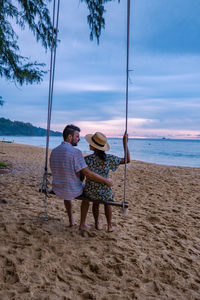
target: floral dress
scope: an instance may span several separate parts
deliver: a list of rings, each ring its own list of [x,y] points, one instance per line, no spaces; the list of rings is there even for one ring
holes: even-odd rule
[[[113,172],[119,167],[121,160],[119,157],[109,154],[106,155],[106,160],[104,161],[94,154],[93,154],[86,157],[85,156],[85,161],[89,169],[94,172],[104,177],[108,178],[109,172],[109,170],[112,170]],[[86,182],[84,190],[84,196],[93,200],[114,201],[112,189],[106,185],[96,182],[93,181],[88,178],[86,178]]]

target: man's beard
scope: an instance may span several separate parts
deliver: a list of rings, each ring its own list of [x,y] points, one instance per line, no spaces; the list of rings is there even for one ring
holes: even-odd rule
[[[77,146],[78,142],[74,142],[74,141],[73,139],[71,143],[73,147],[74,146]]]

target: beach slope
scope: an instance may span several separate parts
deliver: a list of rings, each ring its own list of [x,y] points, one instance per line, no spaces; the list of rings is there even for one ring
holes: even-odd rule
[[[78,299],[113,300],[137,299],[141,300],[152,299],[178,299],[185,300],[200,299],[200,168],[173,167],[133,161],[127,166],[127,201],[129,205],[129,216],[123,216],[119,208],[113,207],[113,222],[116,227],[115,231],[107,234],[103,206],[101,210],[102,230],[98,231],[94,229],[92,214],[90,209],[87,220],[92,226],[91,230],[86,232],[80,232],[77,226],[69,228],[67,219],[62,200],[53,195],[47,199],[47,205],[48,215],[53,219],[42,221],[44,214],[43,195],[38,192],[42,179],[45,155],[45,149],[13,143],[9,144],[0,143],[0,161],[7,163],[9,167],[5,170],[0,170],[0,299],[53,299]],[[123,201],[124,171],[122,165],[118,170],[111,175],[114,181],[114,189],[116,201]],[[80,201],[75,199],[73,211],[76,221],[80,220]]]

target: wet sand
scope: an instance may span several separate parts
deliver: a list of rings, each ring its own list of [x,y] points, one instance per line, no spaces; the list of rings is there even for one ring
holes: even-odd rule
[[[55,196],[51,196],[47,201],[48,221],[41,221],[44,214],[44,195],[38,192],[42,181],[42,176],[44,168],[45,150],[41,148],[13,143],[9,144],[0,143],[0,160],[9,164],[9,169],[0,172],[0,296],[0,300],[15,299],[79,299],[114,300],[137,299],[141,300],[152,299],[164,299],[185,300],[200,299],[200,168],[175,167],[132,161],[127,167],[127,201],[129,205],[129,211],[128,216],[123,216],[119,208],[113,206],[113,222],[116,229],[113,233],[106,232],[106,222],[102,205],[101,210],[102,230],[98,231],[94,229],[94,223],[90,207],[87,222],[93,226],[89,231],[80,232],[77,226],[69,228],[68,221],[62,200]],[[123,201],[124,169],[121,165],[117,172],[110,174],[114,181],[115,201]],[[73,210],[76,221],[80,221],[80,200],[74,200]]]

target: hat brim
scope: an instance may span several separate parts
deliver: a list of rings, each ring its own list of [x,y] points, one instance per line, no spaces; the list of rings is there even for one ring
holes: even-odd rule
[[[87,134],[85,137],[86,141],[92,146],[97,149],[103,151],[108,151],[110,148],[109,144],[107,143],[102,147],[103,146],[99,146],[93,142],[92,138],[93,134]]]

